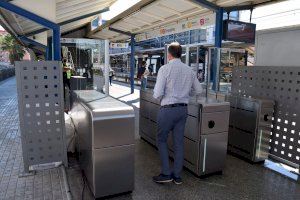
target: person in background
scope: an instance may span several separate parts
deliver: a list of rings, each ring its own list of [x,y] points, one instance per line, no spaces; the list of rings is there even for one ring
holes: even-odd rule
[[[114,71],[110,66],[109,68],[109,78],[110,86],[112,86],[112,80],[114,76]]]
[[[153,73],[153,64],[150,64],[148,68],[148,69],[150,73],[151,76]]]
[[[190,94],[194,93],[198,94],[202,93],[202,87],[192,69],[187,65],[181,62],[182,48],[179,43],[172,43],[168,49],[168,57],[169,63],[161,67],[158,73],[157,80],[155,85],[153,97],[156,99],[160,100],[161,107],[159,111],[157,120],[158,126],[157,145],[159,152],[161,163],[161,174],[153,177],[153,181],[157,183],[165,183],[174,181],[175,184],[182,184],[181,174],[184,158],[184,132],[187,116],[187,105],[189,101]],[[168,135],[172,131],[174,154],[174,164],[173,171],[170,170],[168,148],[167,143]]]
[[[142,63],[142,67],[144,70],[143,69],[143,74],[141,76],[141,89],[145,90],[147,87],[147,79],[150,74],[149,70],[146,65],[146,61],[143,61]]]
[[[145,69],[146,62],[144,61],[142,61],[141,66],[138,67],[138,70],[137,77],[140,81],[141,79],[141,78],[146,68]]]
[[[67,60],[65,59],[62,60],[63,68],[63,78],[64,92],[64,96],[66,99],[66,94],[65,89],[67,86],[69,90],[70,88],[70,79],[72,74],[71,72],[71,68],[67,66]]]

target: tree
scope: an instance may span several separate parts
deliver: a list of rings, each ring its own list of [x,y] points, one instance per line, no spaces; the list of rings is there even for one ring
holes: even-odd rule
[[[11,64],[14,64],[15,61],[19,61],[22,60],[25,54],[25,50],[24,50],[23,46],[22,46],[9,34],[6,35],[1,37],[0,40],[0,46],[1,50],[10,52],[9,53],[9,57]]]

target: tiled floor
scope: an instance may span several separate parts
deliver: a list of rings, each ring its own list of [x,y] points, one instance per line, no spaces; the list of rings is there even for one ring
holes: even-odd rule
[[[28,199],[41,199],[46,200],[55,199],[66,199],[66,194],[63,185],[62,173],[60,168],[40,171],[33,175],[25,177],[21,177],[23,170],[22,150],[19,130],[18,117],[17,100],[15,79],[12,78],[0,83],[0,199],[6,200],[21,199],[19,200]]]
[[[129,89],[121,85],[114,84],[111,88],[111,95],[135,106],[137,118],[136,125],[135,189],[132,193],[112,198],[114,200],[192,200],[206,199],[211,200],[219,199],[222,200],[269,200],[296,200],[300,199],[300,184],[265,168],[261,165],[253,165],[232,156],[228,155],[223,175],[215,175],[201,180],[185,169],[183,175],[184,184],[179,186],[173,184],[163,185],[158,185],[152,182],[151,177],[159,172],[159,162],[157,152],[154,148],[142,140],[138,136],[138,122],[139,98],[138,93],[133,94],[129,94]],[[33,176],[20,178],[18,175],[23,171],[21,147],[18,128],[16,95],[14,79],[10,79],[4,83],[0,83],[0,177],[0,199],[66,199],[63,184],[62,174],[60,169],[55,169],[40,171]],[[70,157],[70,168],[66,170],[68,177],[73,199],[77,200],[84,199],[94,199],[86,186],[82,194],[83,182],[78,164],[74,158]]]

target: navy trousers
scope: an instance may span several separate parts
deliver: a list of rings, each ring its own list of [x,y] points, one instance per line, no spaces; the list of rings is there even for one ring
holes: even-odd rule
[[[172,172],[176,177],[180,177],[183,166],[184,156],[184,132],[187,116],[187,109],[186,105],[181,107],[160,108],[158,115],[158,126],[157,145],[161,161],[161,173],[165,175],[171,175]],[[168,139],[169,133],[172,133],[173,144],[174,154],[174,163],[173,170],[170,169],[168,149],[167,141]]]

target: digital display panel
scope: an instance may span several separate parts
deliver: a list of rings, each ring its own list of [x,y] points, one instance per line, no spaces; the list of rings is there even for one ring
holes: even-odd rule
[[[224,30],[223,39],[226,40],[238,42],[241,42],[253,44],[255,43],[255,36],[256,28],[256,24],[248,23],[237,21],[229,20],[225,20],[224,23]]]

